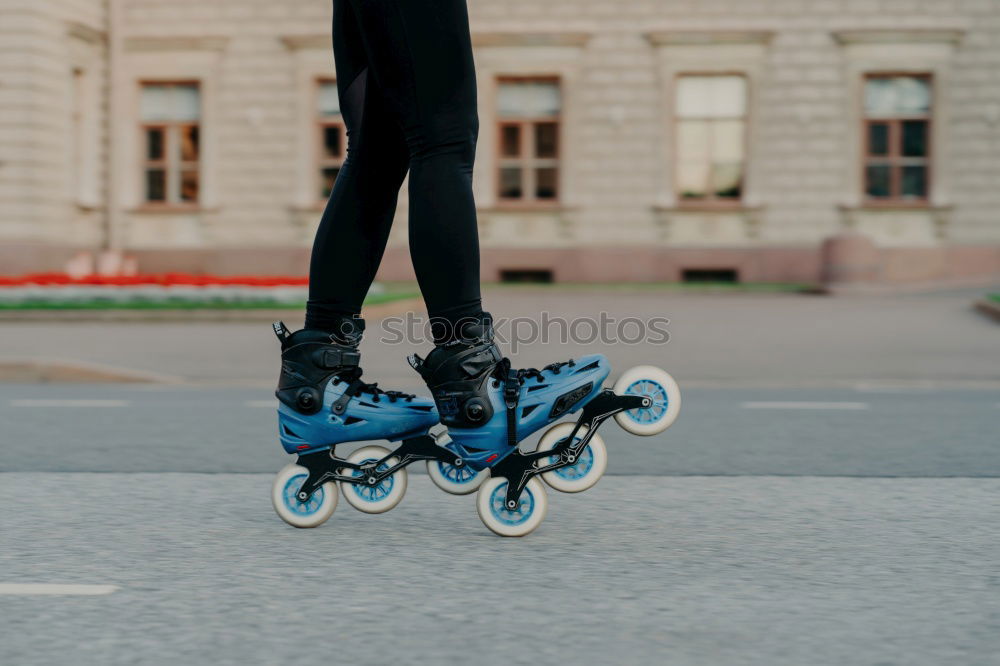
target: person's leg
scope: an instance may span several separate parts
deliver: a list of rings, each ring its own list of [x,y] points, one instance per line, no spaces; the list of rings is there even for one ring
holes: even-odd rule
[[[408,168],[409,152],[402,130],[373,81],[354,9],[348,0],[334,0],[333,30],[338,89],[341,111],[347,130],[347,156],[338,176],[315,238],[312,252],[306,322],[306,329],[334,331],[358,313],[382,258],[396,208],[398,193]]]
[[[401,127],[409,149],[409,228],[410,250],[417,278],[430,316],[455,322],[470,317],[482,316],[480,293],[478,232],[472,188],[472,172],[478,128],[475,73],[465,0],[350,0],[359,19],[370,72]],[[438,342],[446,341],[448,327],[434,331]]]

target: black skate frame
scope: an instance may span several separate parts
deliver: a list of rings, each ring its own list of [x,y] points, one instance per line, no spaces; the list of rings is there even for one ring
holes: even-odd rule
[[[619,412],[637,408],[649,407],[651,400],[643,396],[618,395],[609,389],[603,389],[583,407],[579,418],[570,434],[550,450],[525,453],[516,448],[502,460],[490,468],[491,476],[507,478],[508,482],[505,502],[509,510],[516,508],[521,494],[531,478],[540,474],[574,464],[601,424]],[[336,444],[328,450],[299,455],[296,463],[308,469],[309,476],[297,493],[297,500],[307,502],[318,488],[328,481],[337,481],[374,487],[398,470],[418,460],[435,460],[462,468],[466,462],[457,454],[438,444],[434,436],[427,434],[403,440],[400,446],[380,460],[358,465],[335,455]],[[349,476],[339,473],[344,468],[364,471],[361,476]],[[557,456],[558,461],[542,466],[537,461]],[[396,463],[381,471],[377,471],[379,466],[395,458]],[[579,441],[574,441],[581,428],[587,429]]]
[[[549,471],[575,464],[579,455],[585,448],[600,425],[619,412],[650,406],[651,400],[647,397],[615,394],[611,389],[604,389],[585,405],[572,431],[552,449],[526,453],[516,449],[491,468],[491,477],[505,477],[508,481],[505,501],[508,510],[514,510],[518,505],[519,499],[525,487],[531,478]],[[558,461],[539,467],[539,460],[559,456]],[[581,428],[587,429],[579,441],[574,441]]]
[[[374,487],[398,470],[414,462],[422,460],[434,460],[461,467],[466,463],[460,456],[438,444],[434,436],[427,434],[405,440],[393,451],[379,460],[362,464],[354,463],[336,456],[335,452],[336,444],[328,450],[298,455],[297,463],[308,470],[309,476],[297,493],[297,499],[301,502],[307,502],[318,488],[328,481],[337,481]],[[361,476],[347,476],[339,472],[345,468],[363,471]],[[398,459],[396,463],[381,471],[377,471],[379,466],[394,458]]]

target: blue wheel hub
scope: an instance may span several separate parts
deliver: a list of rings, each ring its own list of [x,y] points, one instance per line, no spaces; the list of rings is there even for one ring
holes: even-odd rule
[[[523,490],[519,499],[517,508],[513,510],[508,510],[505,505],[508,484],[505,482],[497,486],[493,491],[490,498],[490,509],[494,518],[505,525],[514,526],[522,524],[530,518],[534,510],[535,500],[529,488]]]
[[[466,465],[459,467],[443,462],[437,462],[438,468],[442,475],[450,482],[461,485],[472,482],[477,476],[477,472]]]
[[[667,413],[669,406],[669,400],[666,389],[659,383],[650,379],[641,379],[634,382],[626,389],[625,394],[649,398],[652,403],[650,407],[633,409],[626,412],[633,421],[640,424],[651,424],[660,421]]]
[[[376,502],[382,500],[390,494],[395,484],[395,475],[390,475],[374,486],[366,484],[350,484],[353,491],[358,497],[368,502]],[[356,469],[351,469],[351,476],[358,477],[364,476],[362,470]],[[390,467],[385,463],[383,463],[375,469],[379,472],[383,472]],[[378,459],[372,458],[363,461],[359,464],[365,464],[376,461]]]
[[[286,483],[282,492],[283,501],[287,509],[293,513],[300,516],[308,516],[317,512],[322,505],[324,500],[325,494],[323,487],[319,487],[306,502],[299,502],[297,495],[299,490],[308,478],[307,474],[303,473],[291,477]]]
[[[587,447],[577,453],[576,463],[552,470],[554,474],[563,479],[573,481],[578,480],[584,477],[590,472],[594,465],[594,453],[588,445]],[[558,457],[554,456],[548,460],[552,462],[558,462]]]

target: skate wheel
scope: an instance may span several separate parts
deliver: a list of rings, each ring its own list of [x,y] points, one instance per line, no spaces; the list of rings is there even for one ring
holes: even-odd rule
[[[512,511],[507,509],[505,504],[508,481],[504,477],[491,478],[481,485],[477,498],[477,511],[482,521],[491,531],[500,536],[513,537],[525,536],[535,530],[544,519],[547,509],[547,498],[543,484],[536,477],[529,480],[520,497],[518,508]]]
[[[549,486],[558,491],[569,493],[581,492],[594,486],[604,474],[607,466],[607,456],[606,447],[599,434],[594,433],[587,446],[576,454],[576,461],[569,465],[543,473],[541,477]],[[540,439],[536,451],[544,451],[551,450],[568,437],[576,425],[572,423],[560,423],[548,429]],[[538,463],[541,466],[559,462],[559,456],[540,459]],[[581,427],[574,439],[578,442],[587,432],[586,427]]]
[[[427,464],[427,472],[434,484],[443,491],[456,495],[465,495],[476,491],[489,476],[488,470],[477,471],[466,465],[458,467],[440,461],[430,460]]]
[[[341,482],[341,488],[345,498],[352,506],[360,511],[372,514],[383,513],[395,507],[402,499],[407,487],[407,471],[401,468],[375,486],[359,483]],[[346,460],[358,464],[377,461],[392,453],[382,446],[365,446],[351,454]],[[363,474],[361,470],[349,468],[343,468],[339,471],[340,475],[359,477]],[[378,470],[382,472],[398,462],[396,458],[391,458],[379,466]]]
[[[296,464],[289,464],[278,473],[272,487],[272,503],[278,515],[288,524],[298,528],[312,528],[320,525],[330,518],[337,506],[339,493],[335,481],[326,482],[316,490],[307,502],[298,502],[297,493],[309,476],[308,469]]]
[[[621,427],[631,434],[646,436],[658,434],[667,429],[678,417],[681,404],[680,390],[675,380],[665,371],[654,366],[636,366],[626,371],[613,386],[614,393],[621,395],[636,395],[650,398],[652,402],[651,407],[633,409],[617,413],[614,418]]]

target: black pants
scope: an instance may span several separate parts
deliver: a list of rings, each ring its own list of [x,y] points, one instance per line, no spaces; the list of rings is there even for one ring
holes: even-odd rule
[[[348,136],[348,152],[320,224],[312,251],[306,328],[333,328],[340,317],[357,314],[382,259],[403,178],[409,170],[409,246],[414,269],[430,316],[454,321],[481,313],[477,222],[472,190],[472,173],[478,129],[475,76],[466,0],[333,0],[333,40],[340,105]]]

